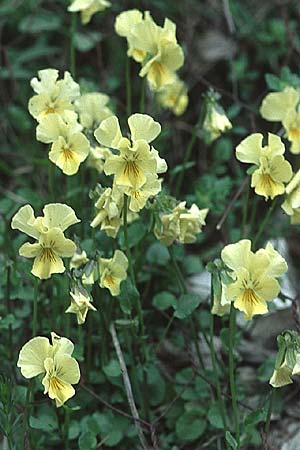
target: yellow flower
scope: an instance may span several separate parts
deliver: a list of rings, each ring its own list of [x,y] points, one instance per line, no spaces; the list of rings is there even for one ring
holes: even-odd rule
[[[184,82],[177,77],[175,77],[173,83],[165,86],[157,92],[157,99],[160,105],[164,108],[171,109],[176,116],[179,116],[183,114],[187,108],[188,102],[187,88]]]
[[[300,152],[300,111],[293,110],[289,110],[282,121],[282,123],[285,129],[287,138],[291,143],[290,151],[294,154],[299,154]]]
[[[286,187],[285,191],[286,193],[286,197],[284,202],[281,207],[290,217],[291,224],[300,224],[300,170],[299,169],[290,182]]]
[[[235,244],[226,245],[221,253],[221,258],[228,268],[232,271],[231,276],[234,281],[225,286],[225,299],[234,303],[234,307],[243,312],[245,320],[251,320],[254,314],[264,314],[268,312],[267,302],[272,300],[277,296],[280,291],[280,286],[276,278],[280,276],[287,271],[287,265],[284,259],[273,247],[269,242],[265,249],[261,249],[254,253],[251,250],[251,241],[244,239]]]
[[[55,69],[45,69],[39,71],[38,74],[40,80],[34,77],[31,81],[31,86],[37,94],[29,100],[28,107],[30,114],[39,121],[46,115],[55,113],[60,114],[67,110],[74,110],[73,102],[80,96],[80,89],[78,84],[74,82],[69,72],[64,72],[64,78],[57,81],[58,75],[58,71]]]
[[[126,38],[128,45],[128,50],[127,55],[133,59],[138,62],[142,62],[146,55],[146,52],[135,47],[131,47],[129,40],[133,29],[136,24],[143,21],[143,15],[140,11],[136,9],[125,11],[121,13],[116,17],[115,26],[115,30],[118,35]]]
[[[123,194],[118,190],[114,190],[111,188],[106,188],[101,195],[95,204],[95,206],[99,212],[98,212],[96,216],[91,223],[91,227],[96,228],[99,224],[102,231],[103,229],[108,236],[115,238],[122,223],[121,214],[123,206]]]
[[[215,291],[214,290],[213,305],[211,309],[211,313],[220,317],[230,313],[231,306],[231,302],[226,299],[225,294],[225,286],[222,282],[221,285],[221,294],[219,297]]]
[[[77,173],[80,165],[88,156],[90,149],[90,145],[88,139],[80,131],[82,127],[75,121],[77,117],[75,113],[68,114],[64,113],[62,117],[57,114],[50,114],[43,118],[37,128],[37,139],[45,143],[52,143],[48,158],[55,164],[67,175],[73,175]]]
[[[87,166],[93,168],[97,170],[99,174],[104,172],[104,165],[107,158],[112,155],[111,151],[107,148],[106,147],[102,147],[96,146],[98,147],[92,147],[90,148],[90,152],[87,159]]]
[[[130,198],[129,205],[129,209],[134,212],[139,212],[145,205],[148,199],[153,196],[157,194],[161,191],[161,184],[162,180],[155,175],[149,175],[146,180],[146,181],[140,188],[136,188],[128,187],[124,188],[124,193]]]
[[[300,91],[295,89],[292,87],[286,87],[283,91],[279,92],[273,92],[268,94],[264,99],[261,106],[260,111],[263,118],[269,121],[283,121],[288,111],[295,110],[298,103],[300,99]]]
[[[279,136],[269,133],[268,134],[268,146],[262,146],[263,135],[260,133],[254,133],[249,136],[240,143],[236,149],[236,156],[239,161],[254,164],[258,168],[252,173],[251,183],[251,187],[254,187],[256,194],[264,196],[266,200],[270,197],[272,199],[275,197],[284,193],[285,187],[284,183],[288,182],[292,176],[292,168],[288,161],[285,160],[283,156],[285,148]]]
[[[74,292],[70,291],[71,299],[71,304],[65,312],[68,313],[74,313],[77,317],[77,321],[78,325],[82,325],[85,322],[88,310],[96,311],[96,309],[91,302],[92,302],[92,298],[88,294],[86,291],[82,292],[76,287]]]
[[[80,252],[77,250],[71,259],[70,264],[70,269],[77,269],[81,267],[82,265],[86,264],[89,260],[85,251],[84,250]]]
[[[276,388],[285,386],[292,383],[291,375],[293,374],[293,370],[287,365],[286,359],[285,358],[283,362],[281,365],[278,369],[274,369],[272,376],[269,382],[272,386]]]
[[[179,69],[183,64],[184,60],[184,55],[182,49],[176,39],[176,25],[166,18],[163,28],[155,24],[153,20],[148,19],[137,23],[133,28],[128,38],[130,48],[136,48],[146,53],[146,57],[142,60],[142,68],[139,74],[142,77],[146,76],[151,89],[156,90],[164,86],[173,82],[175,71]]]
[[[198,210],[200,209],[194,203],[189,210],[186,207],[186,202],[180,202],[173,210],[170,214],[163,214],[160,218],[160,223],[156,223],[154,230],[155,235],[164,245],[169,246],[176,240],[183,244],[196,242],[196,235],[200,233],[203,225],[205,225],[205,219],[209,209]]]
[[[92,16],[96,13],[100,11],[102,11],[111,6],[110,2],[106,0],[73,0],[72,4],[68,7],[68,11],[71,12],[81,12],[81,18],[82,24],[86,24],[90,22]]]
[[[61,337],[51,332],[52,344],[50,344],[48,338],[38,336],[28,341],[22,348],[19,354],[17,365],[21,370],[23,376],[30,379],[39,375],[43,375],[42,383],[44,387],[44,394],[48,393],[50,399],[55,399],[57,408],[61,406],[70,398],[74,396],[75,392],[72,384],[78,384],[80,377],[80,370],[77,361],[71,356],[73,352],[74,346],[72,342],[66,338]]]
[[[120,285],[121,281],[125,280],[127,276],[128,260],[124,253],[120,250],[116,250],[113,256],[113,258],[109,259],[99,258],[100,287],[109,289],[112,296],[117,296],[120,292]]]
[[[112,111],[106,106],[109,101],[109,97],[105,94],[93,92],[82,95],[75,103],[75,108],[79,115],[79,119],[81,124],[83,128],[92,130],[96,129],[103,120],[113,115]]]
[[[61,273],[66,271],[61,257],[72,257],[76,249],[75,243],[69,239],[66,239],[63,232],[71,225],[79,222],[73,210],[68,205],[58,204],[49,204],[45,206],[43,210],[44,216],[35,218],[32,207],[29,205],[22,206],[12,219],[11,226],[13,229],[17,229],[36,239],[36,243],[32,244],[28,242],[22,245],[19,250],[19,255],[29,258],[35,258],[31,272],[40,279],[47,279],[54,273]]]
[[[232,128],[232,125],[225,113],[223,108],[217,104],[208,104],[207,110],[203,125],[203,128],[206,133],[208,133],[209,141],[212,142],[218,138],[222,134]]]
[[[160,124],[154,121],[152,117],[142,114],[133,114],[128,118],[128,123],[131,134],[131,141],[123,137],[120,129],[119,122],[115,115],[103,121],[95,132],[95,136],[98,142],[105,146],[119,150],[119,155],[113,155],[107,158],[104,167],[104,171],[106,175],[114,174],[114,184],[121,186],[127,186],[136,189],[140,188],[147,181],[147,175],[159,173],[162,168],[161,164],[162,162],[157,156],[157,152],[148,145],[159,135],[161,129]]]

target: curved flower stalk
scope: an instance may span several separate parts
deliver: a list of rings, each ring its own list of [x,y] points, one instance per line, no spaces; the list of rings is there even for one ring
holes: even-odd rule
[[[68,338],[58,336],[53,331],[51,334],[51,345],[48,338],[39,336],[28,341],[22,348],[19,354],[17,365],[21,370],[23,376],[29,379],[38,376],[43,376],[42,383],[44,387],[44,394],[48,394],[51,399],[55,399],[56,405],[58,407],[62,406],[66,401],[75,395],[75,391],[72,385],[78,383],[80,379],[80,370],[77,361],[71,356],[74,349],[74,345]]]
[[[149,13],[145,12],[144,18],[140,11],[136,10],[130,10],[122,13],[117,17],[115,24],[116,32],[121,36],[126,37],[128,44],[128,56],[133,57],[136,61],[141,63],[142,67],[139,73],[140,77],[147,77],[151,90],[157,90],[169,84],[173,83],[176,71],[183,65],[184,59],[184,55],[182,49],[178,43],[176,37],[176,25],[168,19],[165,19],[163,28],[156,24]]]
[[[285,184],[292,178],[292,169],[290,163],[286,161],[283,155],[285,151],[284,145],[279,136],[268,132],[268,145],[262,146],[263,135],[260,133],[254,133],[243,140],[236,149],[236,156],[239,161],[254,164],[256,168],[252,174],[251,179],[251,187],[254,187],[256,194],[264,196],[267,201],[269,197],[272,199],[277,196],[283,194],[285,190]]]
[[[295,154],[300,154],[300,113],[299,109],[300,93],[300,89],[296,89],[292,87],[287,87],[282,91],[269,93],[263,100],[260,110],[262,117],[270,121],[281,122],[285,130],[285,136],[291,143],[290,151]]]
[[[71,299],[71,303],[65,312],[70,313],[76,314],[78,326],[84,324],[89,310],[96,311],[97,309],[93,306],[92,302],[93,300],[86,290],[82,288],[75,287],[74,291],[70,292]]]
[[[35,77],[31,81],[31,86],[37,95],[34,96],[29,100],[28,107],[30,114],[39,122],[41,119],[49,114],[61,114],[65,111],[73,111],[74,107],[73,103],[80,95],[80,89],[78,84],[73,79],[69,72],[65,71],[63,79],[58,80],[59,72],[55,69],[45,69],[38,71],[38,75],[39,79]]]
[[[260,315],[268,312],[267,302],[272,301],[280,293],[280,287],[277,278],[287,271],[288,267],[286,262],[282,256],[274,249],[271,243],[268,243],[265,249],[260,249],[254,253],[251,250],[251,240],[244,239],[234,244],[227,245],[221,252],[221,258],[224,263],[230,270],[229,276],[233,279],[225,287],[224,291],[225,299],[229,302],[233,302],[233,306],[244,313],[244,320],[251,320],[254,315]]]
[[[188,105],[188,101],[187,88],[186,84],[175,75],[173,82],[161,88],[157,93],[156,98],[160,106],[166,109],[170,109],[176,116],[182,115],[185,111]]]
[[[300,169],[294,176],[290,182],[286,187],[285,191],[286,195],[284,203],[281,206],[287,215],[290,216],[290,223],[293,225],[300,224]]]
[[[94,92],[90,92],[82,95],[75,103],[75,109],[79,116],[79,121],[83,128],[85,129],[94,131],[100,124],[103,120],[113,115],[113,113],[107,105],[109,101],[109,97],[105,94]]]
[[[22,245],[19,250],[19,254],[27,258],[34,258],[34,261],[31,273],[41,279],[45,279],[50,278],[53,273],[64,273],[65,267],[62,258],[67,257],[69,258],[73,256],[76,249],[76,245],[72,240],[65,238],[64,231],[70,226],[81,221],[76,216],[72,208],[63,204],[56,203],[46,205],[43,210],[43,216],[35,218],[33,209],[30,205],[26,205],[20,208],[12,219],[11,226],[14,229],[18,229],[37,241],[32,244],[27,242]]]
[[[200,210],[196,204],[193,204],[188,210],[186,207],[186,202],[180,202],[173,210],[170,214],[164,214],[160,215],[159,221],[156,222],[154,230],[155,236],[166,246],[170,246],[174,241],[178,241],[183,244],[192,243],[196,241],[196,237],[202,230],[202,228],[205,224],[205,219],[209,210],[205,209]]]
[[[64,112],[61,116],[57,114],[49,114],[40,121],[36,131],[37,140],[38,140],[44,143],[52,143],[48,158],[61,169],[63,173],[70,176],[78,172],[79,166],[88,156],[90,149],[89,141],[81,131],[82,127],[77,121],[77,114],[71,111],[67,112]]]
[[[71,5],[68,7],[68,11],[71,12],[80,12],[81,14],[81,20],[82,24],[87,25],[85,24],[89,23],[93,15],[98,12],[102,11],[111,6],[111,2],[107,0],[73,0]]]

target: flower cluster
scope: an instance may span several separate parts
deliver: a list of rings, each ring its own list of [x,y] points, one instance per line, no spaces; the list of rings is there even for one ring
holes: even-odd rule
[[[262,117],[270,121],[281,122],[285,130],[286,137],[291,143],[290,151],[295,154],[300,154],[300,112],[299,108],[300,94],[300,90],[292,87],[287,87],[282,91],[269,93],[263,100],[260,110]]]
[[[195,203],[188,210],[186,207],[186,202],[184,201],[178,204],[169,214],[161,214],[155,225],[154,232],[155,236],[166,246],[170,246],[174,241],[178,241],[183,244],[192,243],[196,241],[196,236],[201,232],[202,228],[205,224],[205,219],[209,209],[202,209],[201,211]]]
[[[41,375],[43,376],[42,383],[44,387],[44,394],[48,394],[51,399],[55,399],[56,405],[58,407],[62,406],[67,400],[74,396],[75,392],[72,384],[78,384],[80,377],[80,370],[77,361],[71,356],[74,349],[74,345],[69,339],[59,336],[53,332],[51,334],[51,345],[48,338],[39,336],[31,339],[21,348],[17,365],[21,370],[23,376],[29,379]]]
[[[71,12],[80,12],[81,14],[81,20],[84,25],[90,22],[92,16],[96,13],[102,11],[111,6],[111,3],[107,0],[73,0],[71,5],[68,7],[68,11]]]
[[[285,190],[285,184],[292,178],[292,169],[290,163],[286,161],[283,155],[285,151],[284,145],[279,136],[268,132],[268,145],[262,146],[263,136],[261,133],[254,133],[243,140],[236,148],[236,156],[238,160],[242,162],[254,164],[255,168],[251,177],[251,187],[254,187],[256,194],[264,196],[267,201],[269,197],[272,199],[277,196],[283,194]]]
[[[64,273],[65,267],[61,257],[72,257],[76,249],[76,245],[72,240],[65,238],[64,231],[70,226],[80,221],[76,216],[72,208],[64,204],[57,203],[46,205],[43,210],[43,216],[35,218],[33,209],[30,205],[26,205],[20,208],[12,219],[11,226],[14,229],[18,229],[37,241],[32,244],[27,242],[22,245],[19,250],[19,255],[29,258],[34,258],[32,270],[32,274],[41,279],[45,279],[50,278],[53,273]]]
[[[287,271],[287,264],[283,257],[274,249],[271,243],[268,243],[265,249],[260,249],[254,253],[251,249],[251,240],[243,239],[237,243],[228,245],[221,251],[221,259],[230,271],[229,275],[231,279],[226,285],[223,285],[224,291],[224,295],[223,304],[233,302],[234,307],[243,312],[245,320],[251,320],[253,315],[264,314],[268,312],[267,302],[272,300],[280,293],[280,287],[277,278]]]

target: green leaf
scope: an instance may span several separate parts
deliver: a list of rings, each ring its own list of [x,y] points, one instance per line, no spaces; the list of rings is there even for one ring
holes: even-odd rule
[[[214,402],[210,407],[208,413],[208,419],[211,425],[216,428],[219,429],[223,429],[224,426],[220,410],[220,406],[218,402]]]
[[[176,434],[181,440],[186,441],[194,441],[200,437],[204,432],[206,428],[206,420],[200,415],[198,410],[194,409],[186,412],[177,420],[176,425]]]
[[[133,306],[138,300],[139,298],[139,293],[129,277],[126,277],[128,278],[121,283],[121,288],[119,296],[118,296],[121,309],[125,314],[130,314]]]
[[[147,229],[145,225],[144,225],[139,221],[132,223],[128,228],[128,238],[129,246],[132,247],[136,246],[144,237],[147,231]],[[124,233],[121,233],[119,239],[120,244],[121,248],[125,249],[126,245],[125,247]]]
[[[236,450],[238,447],[237,441],[235,439],[229,431],[226,431],[225,436],[226,441],[230,446],[233,450]]]
[[[24,33],[29,33],[33,34],[36,33],[40,33],[46,31],[58,30],[62,24],[62,16],[58,14],[54,14],[48,11],[44,10],[41,11],[37,10],[39,14],[32,14],[23,18],[19,25],[19,30]]]
[[[153,301],[153,305],[158,309],[163,311],[167,309],[172,306],[173,306],[174,310],[177,306],[177,301],[176,297],[172,294],[166,291],[162,291],[154,296]]]
[[[75,48],[81,52],[86,52],[90,50],[95,47],[96,44],[101,40],[102,36],[103,35],[99,32],[93,31],[83,33],[81,32],[76,32],[74,38]]]
[[[30,426],[32,428],[44,431],[49,433],[54,431],[58,429],[57,419],[55,415],[50,413],[48,414],[42,414],[38,417],[31,416],[29,420]]]
[[[191,315],[194,310],[198,307],[201,302],[201,297],[195,294],[184,294],[182,295],[181,295],[178,301],[177,307],[175,309],[175,317],[179,318],[180,319],[184,319],[190,315]]]
[[[97,444],[97,441],[96,436],[89,431],[82,434],[81,435],[78,442],[79,446],[79,450],[94,450]]]
[[[170,258],[167,248],[158,242],[156,242],[151,245],[147,251],[146,256],[147,261],[151,264],[162,266],[164,266],[169,262]]]
[[[118,361],[114,359],[112,359],[107,365],[102,367],[103,370],[105,374],[109,377],[116,377],[120,375],[121,373],[121,371],[120,366]]]

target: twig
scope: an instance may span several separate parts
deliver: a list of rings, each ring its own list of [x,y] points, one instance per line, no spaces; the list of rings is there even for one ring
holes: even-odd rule
[[[232,35],[235,31],[235,26],[231,12],[228,0],[223,0],[223,9],[226,20],[230,32]]]
[[[243,191],[248,182],[249,178],[248,175],[234,195],[232,199],[228,205],[227,206],[219,222],[217,223],[216,228],[218,230],[220,230],[227,217],[235,202],[241,194]]]
[[[150,450],[150,447],[148,445],[141,426],[139,418],[139,414],[135,404],[130,381],[126,366],[121,349],[115,328],[113,323],[110,326],[110,332],[112,336],[113,343],[120,365],[123,378],[124,385],[127,397],[131,412],[134,418],[136,428],[139,439],[143,449],[146,450]]]

